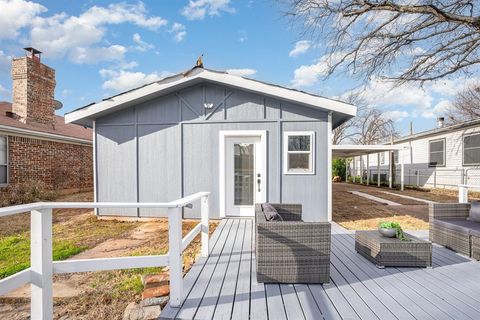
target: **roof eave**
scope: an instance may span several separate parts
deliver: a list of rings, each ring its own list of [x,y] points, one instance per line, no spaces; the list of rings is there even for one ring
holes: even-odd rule
[[[147,100],[179,90],[196,82],[206,81],[229,86],[243,90],[263,94],[275,98],[327,111],[332,111],[344,116],[335,117],[333,125],[334,128],[344,122],[356,115],[356,107],[346,103],[322,97],[261,82],[236,76],[203,70],[203,71],[174,81],[162,82],[156,82],[134,90],[72,112],[65,115],[65,121],[68,123],[74,123],[84,125],[91,126],[93,119],[114,111],[131,105],[140,103]]]

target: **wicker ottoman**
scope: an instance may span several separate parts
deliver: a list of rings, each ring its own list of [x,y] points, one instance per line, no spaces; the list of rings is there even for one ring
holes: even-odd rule
[[[377,265],[377,267],[382,268],[389,266],[396,267],[432,267],[432,246],[431,242],[418,239],[410,235],[406,234],[408,238],[413,239],[410,241],[402,241],[396,238],[387,238],[380,235],[378,231],[356,231],[355,238],[355,250],[362,255]]]

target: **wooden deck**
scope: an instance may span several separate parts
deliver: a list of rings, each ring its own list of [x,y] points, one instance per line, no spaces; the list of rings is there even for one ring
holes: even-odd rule
[[[172,308],[167,305],[160,315],[162,319],[295,319],[439,319],[480,319],[480,262],[472,261],[442,247],[434,246],[433,253],[434,269],[404,268],[393,268],[379,269],[355,252],[353,233],[333,224],[332,231],[331,283],[323,285],[314,285],[260,284],[256,282],[255,269],[253,219],[225,219],[220,224],[211,239],[211,255],[207,258],[200,259],[185,277],[185,290],[186,298],[181,308]]]

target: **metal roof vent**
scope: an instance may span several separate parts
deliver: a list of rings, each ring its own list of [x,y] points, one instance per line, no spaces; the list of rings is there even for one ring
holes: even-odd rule
[[[444,117],[438,117],[437,120],[437,128],[442,128],[444,127],[444,123],[445,119]]]

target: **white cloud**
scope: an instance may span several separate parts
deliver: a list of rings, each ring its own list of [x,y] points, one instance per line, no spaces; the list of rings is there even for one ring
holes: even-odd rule
[[[409,113],[406,111],[396,110],[392,110],[394,111],[388,111],[383,114],[383,117],[395,121],[401,121],[405,118],[409,117]]]
[[[368,84],[360,89],[360,95],[369,105],[376,106],[391,106],[395,105],[398,106],[407,105],[422,109],[426,109],[430,107],[434,99],[430,92],[426,88],[422,88],[417,85],[413,84],[396,85],[393,81],[383,81],[377,78],[373,78]]]
[[[116,91],[126,91],[143,85],[149,83],[159,80],[173,74],[165,71],[159,73],[155,72],[148,74],[141,72],[133,72],[122,70],[101,69],[99,72],[100,74],[105,80],[102,85],[102,89],[110,89]]]
[[[243,43],[247,41],[248,40],[248,36],[246,32],[247,31],[241,30],[237,33],[239,34],[238,41],[238,42]]]
[[[219,16],[223,12],[230,13],[234,13],[235,9],[230,6],[230,0],[189,0],[188,4],[181,10],[181,14],[189,20],[200,20],[204,19],[206,15],[211,16]]]
[[[306,87],[311,86],[317,83],[321,77],[326,76],[329,70],[329,65],[330,59],[328,55],[323,55],[315,64],[307,65],[303,65],[298,68],[294,71],[294,78],[292,81],[292,85],[295,87]]]
[[[45,7],[37,3],[21,0],[0,0],[0,39],[16,39],[19,35],[19,30],[30,25],[35,17],[39,14],[48,10]]]
[[[11,69],[11,63],[12,57],[6,54],[1,50],[0,51],[0,73],[9,73]]]
[[[426,118],[435,119],[438,117],[443,116],[447,113],[452,106],[452,105],[451,101],[447,100],[440,100],[433,108],[426,110],[421,113],[422,117]]]
[[[146,42],[142,40],[142,39],[140,35],[141,34],[135,33],[132,38],[136,45],[134,48],[136,50],[143,52],[154,48],[154,45]]]
[[[257,73],[257,70],[253,69],[245,68],[241,69],[226,69],[227,73],[238,76],[245,77],[252,76]]]
[[[70,60],[75,63],[82,64],[94,64],[100,61],[107,61],[122,60],[127,49],[120,45],[113,45],[108,47],[88,47],[90,48],[81,47],[73,48],[69,55]]]
[[[170,32],[174,34],[174,39],[176,42],[180,42],[184,40],[184,39],[187,34],[186,28],[183,24],[175,22],[170,30]]]
[[[32,24],[31,35],[31,39],[33,46],[42,48],[46,56],[54,58],[61,58],[67,55],[75,62],[80,63],[94,63],[99,61],[86,60],[87,57],[111,60],[124,58],[120,53],[119,45],[104,47],[99,45],[104,39],[107,30],[105,26],[126,23],[131,23],[151,30],[155,30],[167,24],[167,21],[157,16],[149,17],[145,6],[141,2],[133,5],[124,3],[111,4],[106,7],[92,7],[82,14],[78,16],[69,16],[64,13],[54,15],[46,18],[40,17],[35,18]],[[102,53],[106,53],[109,51],[117,55],[110,56]],[[88,53],[91,50],[95,52]]]
[[[289,56],[292,57],[296,57],[306,52],[310,49],[312,44],[311,41],[307,40],[296,41],[294,48],[290,51]]]

